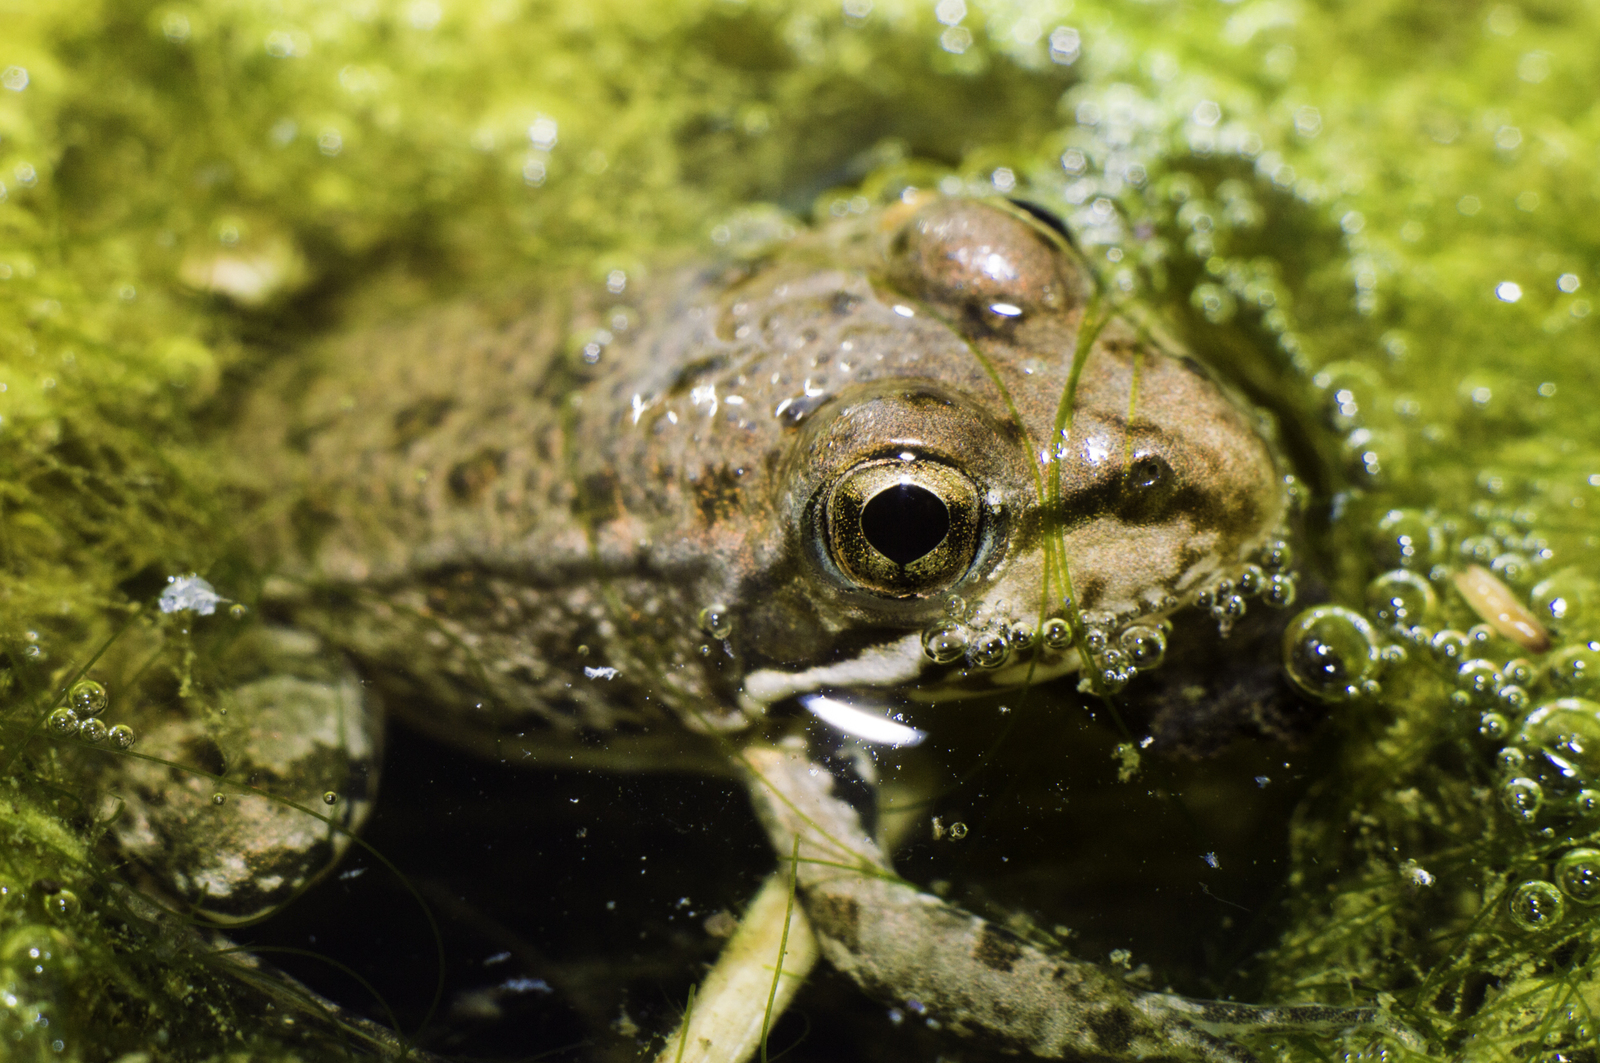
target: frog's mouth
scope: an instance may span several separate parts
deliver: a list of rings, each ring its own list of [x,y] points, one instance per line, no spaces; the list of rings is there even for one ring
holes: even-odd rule
[[[1036,642],[1031,651],[1012,655],[1005,667],[991,669],[977,668],[966,662],[939,665],[926,655],[920,633],[911,633],[901,638],[867,647],[851,658],[792,672],[764,668],[747,674],[739,698],[741,709],[753,718],[764,716],[770,707],[784,700],[855,690],[896,691],[909,700],[926,703],[980,696],[1048,681],[1079,670],[1081,660],[1073,647],[1053,651]]]

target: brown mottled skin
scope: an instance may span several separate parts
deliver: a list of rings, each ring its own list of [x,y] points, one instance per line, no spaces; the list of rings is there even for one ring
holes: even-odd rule
[[[543,296],[498,312],[462,305],[325,349],[309,383],[261,404],[249,430],[274,478],[299,480],[306,499],[283,529],[290,574],[316,595],[294,615],[353,655],[394,706],[435,729],[605,734],[652,728],[665,704],[694,729],[738,727],[796,689],[784,677],[917,633],[943,616],[947,594],[964,598],[972,633],[1064,615],[1059,579],[1046,588],[1044,540],[1062,527],[1077,601],[1087,616],[1159,615],[1241,561],[1284,520],[1280,471],[1247,414],[1190,359],[1165,351],[1118,317],[1104,323],[1087,354],[1066,439],[1053,428],[1093,289],[1082,264],[1053,230],[1006,204],[940,200],[805,235],[756,260],[674,272],[610,298]],[[984,501],[976,557],[950,584],[898,597],[862,589],[839,567],[817,514],[831,484],[861,461],[907,450],[963,471]],[[876,685],[957,683],[962,670],[925,661]],[[706,606],[725,605],[732,635],[713,640],[696,619]],[[1046,499],[1054,462],[1060,467],[1059,503]],[[613,680],[588,679],[583,668],[618,668]],[[1153,467],[1160,481],[1148,489],[1134,482]],[[1075,666],[1058,655],[1044,662],[1057,673]]]

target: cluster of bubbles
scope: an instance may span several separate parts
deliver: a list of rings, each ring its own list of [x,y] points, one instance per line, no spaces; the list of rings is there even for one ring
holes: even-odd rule
[[[1197,592],[1195,602],[1198,607],[1209,611],[1223,636],[1227,635],[1235,623],[1246,614],[1248,599],[1257,598],[1270,607],[1281,609],[1292,605],[1298,593],[1295,577],[1289,570],[1293,560],[1292,548],[1286,539],[1271,539],[1257,550],[1252,561]]]
[[[1040,645],[1051,651],[1063,652],[1075,647],[1075,637],[1070,621],[1059,616],[1046,619],[1037,630],[1023,622],[1012,622],[975,629],[969,622],[972,607],[958,595],[946,598],[945,616],[922,631],[924,655],[938,664],[966,662],[969,667],[991,670],[1003,667],[1018,653]],[[1123,616],[1085,614],[1082,618],[1082,648],[1089,655],[1085,678],[1098,693],[1118,693],[1138,674],[1159,668],[1165,659],[1172,624],[1164,617],[1134,613]],[[1225,635],[1246,611],[1248,599],[1255,598],[1278,609],[1292,604],[1296,595],[1295,577],[1288,569],[1293,560],[1292,549],[1284,539],[1272,539],[1256,551],[1254,559],[1196,593],[1195,604],[1210,613]],[[1170,594],[1159,604],[1162,615],[1181,605],[1181,600]]]
[[[1532,879],[1522,882],[1512,889],[1507,899],[1507,913],[1513,924],[1524,930],[1541,931],[1553,929],[1561,923],[1567,902],[1586,907],[1600,904],[1600,849],[1583,847],[1569,850],[1553,862],[1549,879]]]
[[[134,744],[136,737],[134,730],[126,724],[107,725],[101,717],[109,703],[107,691],[101,683],[90,679],[81,679],[68,690],[67,704],[54,709],[47,717],[46,724],[51,732],[60,737],[75,737],[89,744],[107,742],[116,749],[126,750]]]

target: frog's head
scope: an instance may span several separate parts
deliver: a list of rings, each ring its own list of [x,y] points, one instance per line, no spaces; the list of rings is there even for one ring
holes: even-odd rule
[[[1086,270],[1060,231],[1029,211],[967,200],[939,200],[888,218],[871,289],[901,334],[874,369],[833,393],[794,428],[776,478],[774,507],[795,572],[751,632],[772,635],[761,652],[771,663],[745,675],[746,709],[816,692],[894,688],[934,697],[1034,682],[1078,669],[1086,647],[1103,682],[1118,686],[1137,664],[1159,664],[1169,616],[1199,602],[1225,623],[1272,580],[1256,563],[1272,553],[1287,516],[1284,478],[1255,411],[1248,409],[1191,358],[1168,350],[1121,318],[1098,312]]]

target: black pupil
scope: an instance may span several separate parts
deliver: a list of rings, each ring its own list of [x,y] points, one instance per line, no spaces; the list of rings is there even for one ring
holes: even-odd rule
[[[872,546],[896,564],[904,566],[928,554],[944,540],[949,530],[950,522],[947,507],[938,496],[925,488],[912,484],[898,484],[882,491],[870,499],[861,511],[860,524],[862,533]]]

